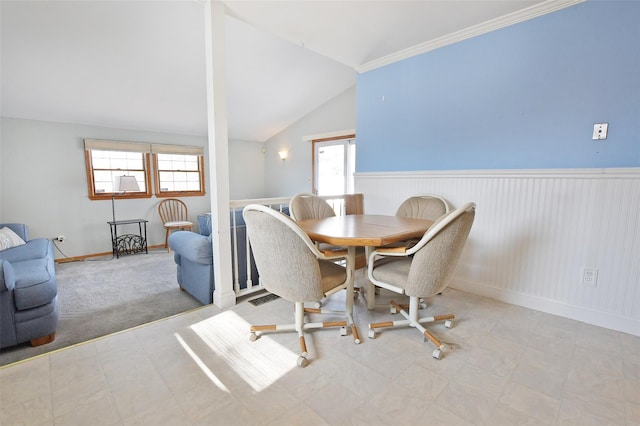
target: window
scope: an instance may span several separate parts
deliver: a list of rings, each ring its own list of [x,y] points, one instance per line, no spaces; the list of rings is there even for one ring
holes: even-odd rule
[[[318,195],[335,195],[353,193],[354,187],[355,156],[356,152],[355,135],[347,135],[333,138],[313,140],[313,192]]]
[[[149,168],[150,162],[148,144],[140,143],[130,143],[115,141],[106,141],[85,139],[85,155],[88,186],[90,199],[95,200],[110,198],[114,195],[119,198],[134,198],[151,197],[151,192],[149,184],[150,178]],[[141,191],[119,193],[119,177],[125,175],[134,176]]]
[[[204,196],[204,149],[200,147],[116,141],[85,139],[85,151],[86,169],[90,200],[98,200],[112,197],[123,198],[151,198],[153,188],[157,197],[194,196]],[[141,191],[123,192],[119,191],[120,176],[134,176]],[[151,180],[153,162],[153,167],[154,185]]]
[[[154,162],[155,176],[155,192],[157,197],[194,196],[201,196],[205,194],[204,187],[204,162],[203,149],[199,147],[192,147],[172,145],[160,145],[154,144],[152,147]]]

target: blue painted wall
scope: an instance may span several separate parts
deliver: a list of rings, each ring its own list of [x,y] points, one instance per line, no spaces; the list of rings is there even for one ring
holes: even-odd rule
[[[436,170],[640,167],[640,1],[589,1],[568,8],[361,74],[357,83],[357,100],[358,172]],[[605,142],[592,140],[593,123],[609,122],[609,135]]]

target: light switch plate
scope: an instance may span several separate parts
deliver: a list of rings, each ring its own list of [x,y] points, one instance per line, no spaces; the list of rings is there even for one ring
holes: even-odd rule
[[[607,138],[608,127],[608,123],[596,123],[595,125],[594,123],[593,135],[592,139],[595,140],[603,140]]]

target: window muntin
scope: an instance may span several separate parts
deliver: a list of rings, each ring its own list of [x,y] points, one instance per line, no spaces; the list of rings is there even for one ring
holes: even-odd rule
[[[90,198],[96,200],[109,198],[113,195],[119,198],[150,198],[154,189],[157,197],[196,196],[205,196],[204,167],[204,151],[203,147],[106,140],[84,139],[86,171]],[[141,191],[121,193],[117,189],[116,182],[122,175],[135,176]],[[152,183],[152,169],[155,183]]]
[[[148,183],[150,179],[149,169],[150,161],[148,153],[132,151],[118,151],[95,149],[85,149],[86,166],[89,194],[89,198],[95,200],[110,198],[114,195],[118,198],[146,198],[151,197],[151,191]],[[124,175],[135,176],[139,187],[140,191],[122,193],[115,188],[119,177]]]
[[[163,153],[158,153],[154,155],[154,163],[156,174],[156,196],[161,197],[199,195],[204,195],[204,160],[202,155],[189,154]]]
[[[145,154],[137,152],[105,151],[91,150],[91,161],[93,173],[93,180],[96,193],[106,193],[110,194],[116,192],[114,186],[119,176],[127,175],[136,177],[136,180],[142,192],[146,192],[145,165]]]

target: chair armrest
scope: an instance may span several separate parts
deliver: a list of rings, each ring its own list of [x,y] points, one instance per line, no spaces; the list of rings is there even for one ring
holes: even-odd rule
[[[368,255],[368,270],[372,271],[374,266],[376,262],[376,257],[381,255],[381,259],[385,258],[398,257],[406,257],[411,254],[406,246],[392,246],[388,247],[378,247],[371,251]]]
[[[402,254],[406,253],[408,247],[404,246],[397,246],[395,247],[379,247],[375,249],[376,253],[384,255],[385,254]]]
[[[204,235],[202,236],[207,236],[211,235],[211,213],[207,213],[202,215],[198,215],[197,218],[199,234]]]
[[[49,257],[53,258],[53,245],[50,240],[43,238],[35,238],[22,245],[6,249],[0,252],[0,258],[1,258],[9,262],[18,262],[26,260],[42,259],[43,258]]]
[[[320,250],[321,253],[328,258],[339,258],[346,257],[348,253],[347,250]]]
[[[10,262],[4,260],[0,260],[0,291],[7,291],[12,290],[15,286],[15,274],[12,266]]]
[[[194,232],[188,231],[177,231],[170,234],[168,241],[170,248],[177,254],[195,263],[207,265],[213,263],[213,253],[211,236],[204,236]]]

